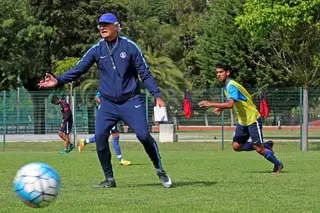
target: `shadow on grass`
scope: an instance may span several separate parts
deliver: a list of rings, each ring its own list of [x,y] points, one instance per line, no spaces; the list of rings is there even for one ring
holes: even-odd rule
[[[179,182],[173,182],[173,188],[181,187],[186,186],[195,186],[199,187],[200,186],[205,187],[212,186],[218,183],[215,181],[201,181],[185,182],[181,182],[177,181]],[[159,186],[159,183],[161,186],[161,183],[157,182],[158,183],[139,184],[133,185],[128,185],[131,187],[149,186]]]
[[[174,183],[174,187],[175,187],[190,186],[188,185],[193,186],[201,186],[205,187],[212,186],[218,183],[216,182],[218,181],[196,181],[192,182],[176,182]]]
[[[270,171],[248,171],[248,173],[262,173],[274,175],[278,175],[276,174],[272,174],[272,172]],[[280,174],[283,173],[288,173],[290,172],[285,170],[283,171],[282,169]]]
[[[123,167],[132,167],[144,165],[150,165],[150,163],[136,163],[134,162],[127,166],[120,165],[119,162],[116,163]]]

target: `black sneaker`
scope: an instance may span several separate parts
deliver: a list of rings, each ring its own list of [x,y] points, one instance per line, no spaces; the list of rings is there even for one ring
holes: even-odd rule
[[[156,173],[159,178],[160,179],[163,186],[163,187],[168,188],[172,187],[173,183],[171,179],[167,174],[164,169],[156,169]]]
[[[105,180],[99,184],[95,185],[95,186],[92,187],[94,188],[114,188],[116,187],[116,183],[114,179],[108,179],[106,180]]]

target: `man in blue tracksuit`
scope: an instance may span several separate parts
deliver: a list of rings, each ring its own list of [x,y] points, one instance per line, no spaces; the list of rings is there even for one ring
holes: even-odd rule
[[[172,187],[172,181],[165,171],[162,166],[158,148],[154,138],[149,134],[145,113],[144,100],[140,94],[138,74],[146,87],[156,100],[156,104],[161,107],[165,106],[158,87],[148,67],[141,51],[135,43],[125,37],[119,36],[120,25],[115,15],[108,13],[102,15],[99,19],[98,27],[100,34],[103,39],[89,49],[74,68],[55,78],[51,74],[46,74],[46,78],[38,84],[40,88],[43,87],[53,87],[73,81],[87,72],[92,65],[96,63],[99,69],[99,87],[98,89],[101,94],[100,106],[97,112],[95,135],[97,152],[105,177],[104,181],[93,188],[103,188],[116,187],[116,183],[113,176],[113,171],[111,163],[111,153],[107,142],[109,137],[111,128],[120,120],[124,121],[127,124],[134,130],[138,139],[143,145],[146,152],[153,163],[157,174],[163,186],[166,188]]]

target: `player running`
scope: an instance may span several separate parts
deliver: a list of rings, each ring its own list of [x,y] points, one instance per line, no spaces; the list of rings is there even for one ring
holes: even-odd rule
[[[131,164],[131,162],[127,160],[124,159],[121,153],[121,151],[119,141],[119,132],[117,127],[116,125],[111,129],[112,141],[113,147],[119,161],[120,165],[127,166]],[[95,143],[95,136],[92,137],[87,139],[80,139],[78,149],[81,153],[84,147],[85,146],[90,143]],[[99,91],[96,95],[95,100],[96,101],[99,106],[100,104],[100,99],[101,95]]]
[[[224,92],[228,102],[222,103],[205,101],[201,101],[198,105],[201,107],[214,107],[213,112],[219,116],[224,109],[233,109],[237,115],[238,119],[232,145],[235,151],[249,151],[256,150],[259,154],[263,156],[269,161],[274,164],[273,173],[280,173],[283,168],[283,163],[278,160],[275,156],[272,149],[273,145],[272,141],[266,142],[268,143],[263,143],[262,125],[262,119],[255,105],[252,100],[251,96],[242,85],[233,80],[229,77],[232,71],[231,67],[224,62],[219,62],[216,67],[216,72],[218,79],[224,83]],[[252,142],[248,142],[249,137],[251,136]]]

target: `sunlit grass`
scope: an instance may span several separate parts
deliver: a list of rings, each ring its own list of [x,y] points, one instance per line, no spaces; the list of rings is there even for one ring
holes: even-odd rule
[[[254,152],[243,152],[239,153],[232,151],[230,142],[225,144],[225,151],[221,151],[221,143],[174,143],[158,144],[161,153],[164,166],[176,184],[170,189],[163,188],[154,172],[150,161],[139,143],[131,143],[122,142],[121,146],[124,156],[133,162],[132,166],[123,167],[118,164],[115,156],[113,156],[113,162],[117,188],[111,189],[92,189],[92,186],[102,181],[103,176],[94,145],[87,146],[82,154],[75,151],[63,157],[57,153],[63,147],[62,143],[54,142],[52,143],[7,143],[7,152],[0,152],[0,212],[29,212],[38,211],[29,208],[16,198],[13,192],[12,182],[16,172],[24,164],[36,161],[48,163],[58,171],[62,180],[62,191],[55,203],[39,211],[43,212],[155,212],[243,212],[247,213],[256,212],[318,212],[320,208],[318,184],[320,177],[320,152],[315,151],[307,152],[300,152],[298,143],[286,143],[276,144],[275,150],[276,154],[285,164],[285,168],[281,174],[277,175],[270,174],[273,166],[262,157]],[[313,143],[310,150],[317,150],[319,146]]]

